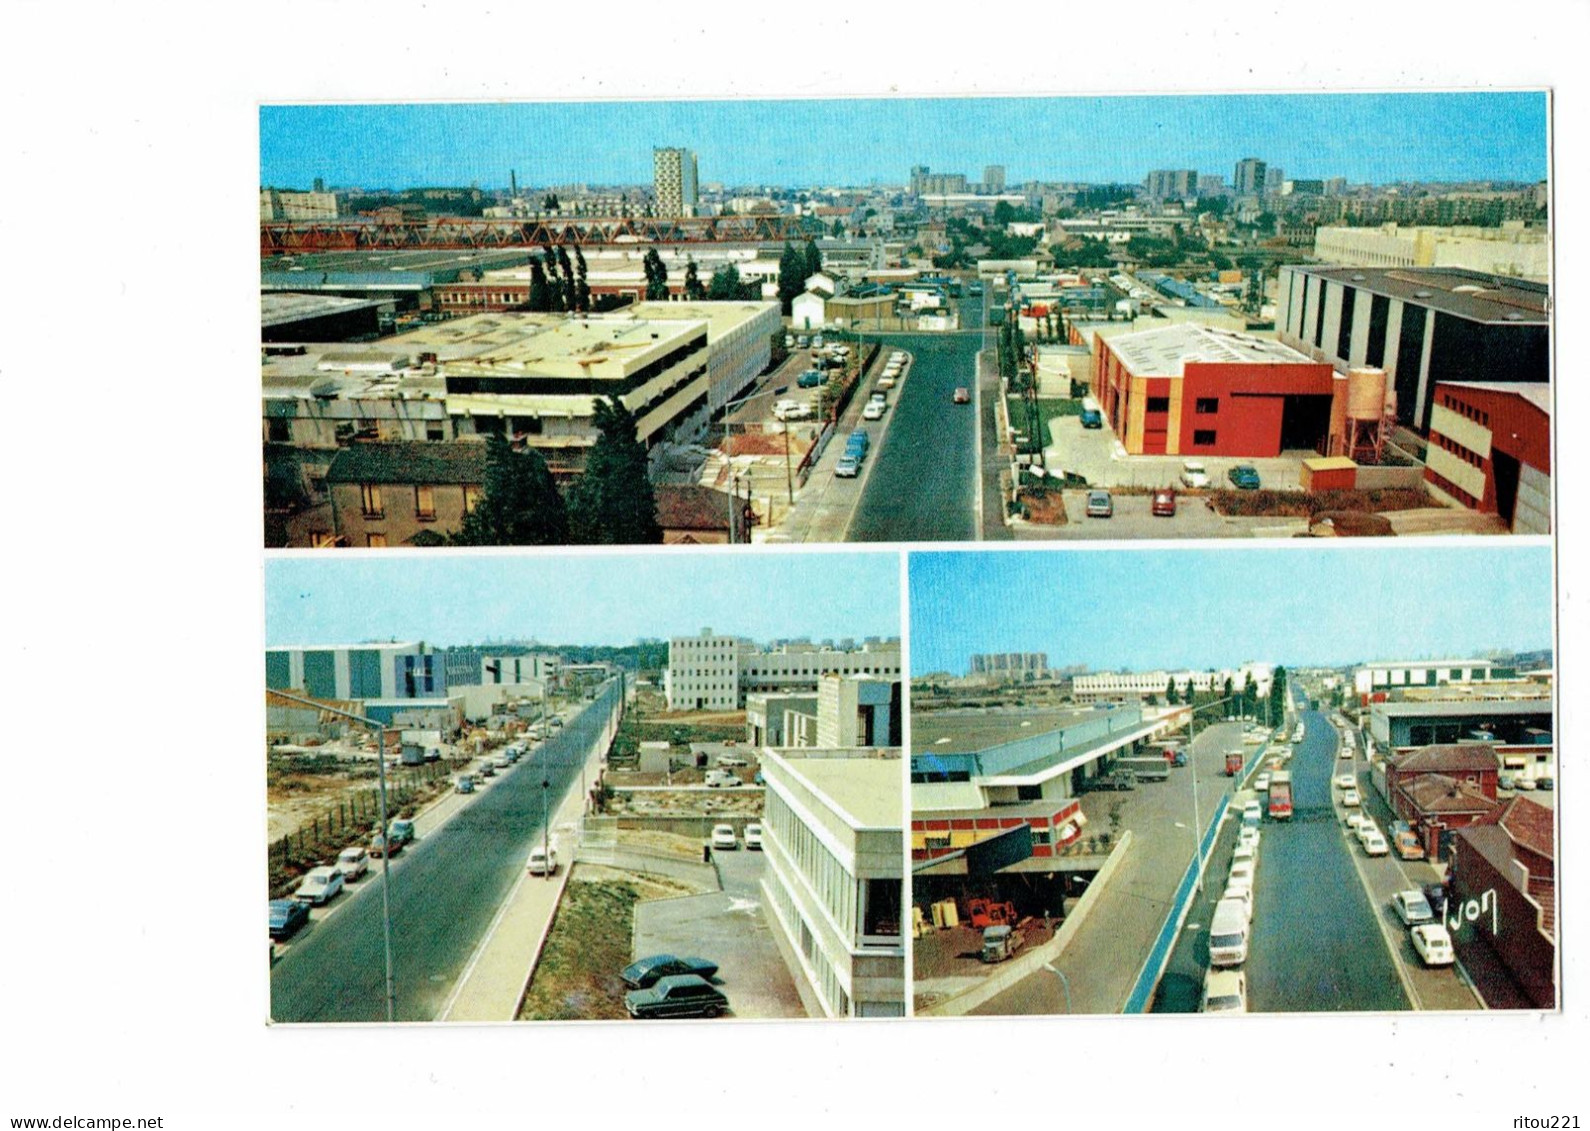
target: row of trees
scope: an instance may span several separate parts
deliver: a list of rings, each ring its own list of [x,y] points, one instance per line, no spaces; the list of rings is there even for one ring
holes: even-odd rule
[[[778,282],[778,295],[783,314],[791,314],[793,300],[804,292],[806,279],[824,270],[821,253],[815,241],[809,239],[803,249],[798,249],[791,243],[786,241],[780,258]]]
[[[756,284],[743,281],[736,265],[731,263],[718,268],[713,274],[709,283],[704,286],[700,281],[696,262],[691,258],[687,263],[684,287],[685,298],[690,301],[733,301],[757,298],[760,292]]]
[[[654,494],[647,472],[647,449],[638,441],[635,416],[617,398],[604,398],[594,402],[598,439],[588,453],[584,472],[565,494],[560,491],[543,458],[533,448],[516,452],[505,436],[496,433],[488,438],[483,493],[475,508],[467,515],[451,543],[462,546],[591,544],[596,545],[657,544],[662,538]]]
[[[586,277],[586,263],[580,248],[576,246],[572,263],[565,247],[548,248],[541,256],[530,256],[530,286],[526,309],[537,312],[583,312],[590,310],[590,292]]]
[[[1247,676],[1243,686],[1238,690],[1230,676],[1225,679],[1222,686],[1212,687],[1206,691],[1193,689],[1190,683],[1178,686],[1174,678],[1169,680],[1163,698],[1167,705],[1185,704],[1197,709],[1222,700],[1218,717],[1226,720],[1252,715],[1266,719],[1270,726],[1277,727],[1284,721],[1287,696],[1287,675],[1284,666],[1274,669],[1269,696],[1261,696],[1251,671]],[[1203,717],[1206,721],[1210,716],[1206,713]]]

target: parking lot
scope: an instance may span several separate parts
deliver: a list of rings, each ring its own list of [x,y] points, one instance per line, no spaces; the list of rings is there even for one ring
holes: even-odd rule
[[[713,862],[723,888],[721,892],[642,902],[635,907],[634,957],[661,953],[706,958],[720,965],[715,983],[730,1000],[730,1015],[739,1018],[798,1018],[807,1016],[792,977],[777,948],[761,901],[760,880],[766,863],[763,853],[742,848],[713,852]]]

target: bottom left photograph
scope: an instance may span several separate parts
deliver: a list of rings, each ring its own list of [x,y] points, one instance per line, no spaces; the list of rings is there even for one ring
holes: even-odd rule
[[[758,1020],[905,1015],[901,595],[899,555],[855,553],[756,555],[678,554],[279,556],[266,561],[265,758],[271,1019],[272,1023],[574,1021],[696,1017]]]

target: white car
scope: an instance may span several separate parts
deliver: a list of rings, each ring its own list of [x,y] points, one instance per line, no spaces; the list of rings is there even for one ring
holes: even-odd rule
[[[864,408],[862,414],[862,419],[873,421],[882,419],[885,409],[885,404],[881,401],[871,401]]]
[[[1185,488],[1207,488],[1210,482],[1206,467],[1201,461],[1190,460],[1183,463],[1179,479]]]
[[[733,754],[719,754],[716,758],[716,765],[719,767],[730,768],[743,768],[750,765],[745,757]]]
[[[762,851],[762,826],[758,823],[747,824],[744,830],[744,839],[745,849]]]
[[[1255,861],[1251,858],[1243,860],[1234,860],[1228,878],[1228,886],[1235,885],[1252,888],[1255,869]]]
[[[1361,796],[1359,792],[1356,788],[1347,788],[1343,790],[1342,799],[1342,804],[1347,807],[1357,807],[1361,805]]]
[[[369,867],[370,857],[366,847],[357,844],[344,849],[339,855],[335,868],[348,880],[356,879],[365,874]]]
[[[526,866],[530,875],[551,875],[556,873],[557,867],[556,849],[537,846],[532,849]]]
[[[321,905],[326,903],[343,889],[345,884],[343,873],[333,866],[321,866],[312,869],[307,873],[293,897],[297,900],[315,905]]]
[[[1392,904],[1403,924],[1410,927],[1433,922],[1435,918],[1435,914],[1421,889],[1411,889],[1398,892],[1392,897]]]
[[[1221,897],[1221,901],[1235,900],[1243,905],[1250,923],[1252,918],[1252,907],[1253,895],[1251,886],[1235,885],[1227,885]]]
[[[505,752],[497,754],[492,760],[493,767],[499,770],[505,770],[510,768],[514,764],[512,759]]]
[[[803,419],[811,415],[810,406],[804,402],[792,400],[781,400],[774,405],[773,412],[775,419],[782,421]]]
[[[713,827],[711,834],[710,845],[715,850],[733,850],[738,848],[738,840],[733,826],[728,824],[720,824]]]
[[[1264,792],[1268,791],[1270,784],[1270,775],[1267,771],[1258,775],[1254,782],[1254,788],[1260,792]]]
[[[1454,961],[1454,954],[1450,935],[1446,927],[1441,924],[1431,923],[1414,926],[1409,933],[1415,949],[1422,961],[1428,966],[1451,965]]]
[[[1349,790],[1356,789],[1357,783],[1355,774],[1344,774],[1338,776],[1335,780],[1336,786],[1343,790]]]
[[[1257,843],[1238,843],[1233,852],[1233,864],[1241,862],[1251,862],[1256,868],[1258,852]]]
[[[704,784],[711,788],[732,788],[741,785],[740,779],[727,769],[711,769],[704,775]]]
[[[1361,836],[1361,841],[1365,854],[1369,856],[1386,856],[1389,852],[1389,846],[1383,835],[1378,831],[1372,831]]]
[[[1260,844],[1261,836],[1260,829],[1255,826],[1244,826],[1239,830],[1238,845],[1251,845],[1256,848]]]
[[[1536,790],[1538,786],[1536,780],[1531,777],[1525,776],[1516,776],[1514,782],[1513,790],[1523,792],[1531,792]]]
[[[1237,970],[1211,970],[1206,973],[1201,1010],[1206,1013],[1246,1013],[1247,1005],[1244,973]]]
[[[1245,803],[1243,807],[1243,819],[1257,822],[1262,818],[1263,812],[1263,807],[1259,801],[1252,800]]]
[[[847,478],[856,478],[859,472],[859,465],[855,458],[847,455],[840,458],[835,467],[834,473],[836,477]]]

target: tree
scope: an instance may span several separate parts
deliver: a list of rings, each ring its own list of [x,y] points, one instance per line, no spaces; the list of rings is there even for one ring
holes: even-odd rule
[[[576,284],[576,309],[583,312],[590,310],[590,291],[587,281],[587,266],[580,247],[576,244],[575,250]]]
[[[656,249],[653,247],[648,250],[642,262],[647,281],[645,297],[648,301],[667,300],[669,296],[667,281],[667,269]]]
[[[1167,705],[1177,705],[1180,701],[1180,697],[1173,678],[1168,680],[1164,695],[1165,701]]]
[[[574,311],[577,307],[576,281],[567,250],[560,244],[556,249],[556,257],[558,262],[561,286],[562,309],[566,311]]]
[[[706,289],[700,281],[697,266],[692,256],[687,260],[687,264],[684,285],[684,296],[689,301],[699,301],[706,296]]]
[[[1287,674],[1284,667],[1278,666],[1273,672],[1268,702],[1270,727],[1279,727],[1284,723],[1287,698]]]
[[[706,298],[715,301],[731,301],[747,298],[747,285],[742,282],[737,267],[731,263],[717,269],[714,273],[706,290]]]
[[[486,466],[482,497],[450,540],[460,546],[559,545],[568,543],[569,527],[565,503],[543,458],[532,449],[516,452],[504,435],[492,433],[487,439]]]
[[[835,219],[831,229],[831,236],[836,239],[841,238],[844,234],[844,226],[843,221],[839,219]]]
[[[541,261],[538,257],[532,257],[530,264],[530,282],[527,306],[532,312],[543,312],[552,310],[552,294]]]
[[[1246,677],[1242,693],[1243,714],[1252,714],[1257,721],[1258,715],[1257,707],[1258,693],[1257,685],[1251,670]]]
[[[783,314],[790,315],[792,300],[804,292],[806,275],[805,270],[805,258],[791,243],[786,242],[780,257],[778,284],[778,295]]]
[[[804,263],[805,277],[808,278],[823,271],[823,262],[821,253],[816,241],[809,239],[805,245],[804,254]]]
[[[575,543],[617,545],[661,543],[663,533],[658,523],[655,498],[648,474],[647,448],[638,440],[636,418],[617,397],[593,399],[594,421],[600,435],[587,454],[584,472],[568,494],[569,522],[572,539]]]
[[[1228,676],[1224,682],[1222,696],[1226,700],[1222,705],[1223,717],[1228,719],[1236,716],[1236,705],[1234,701],[1234,688],[1232,679]]]

